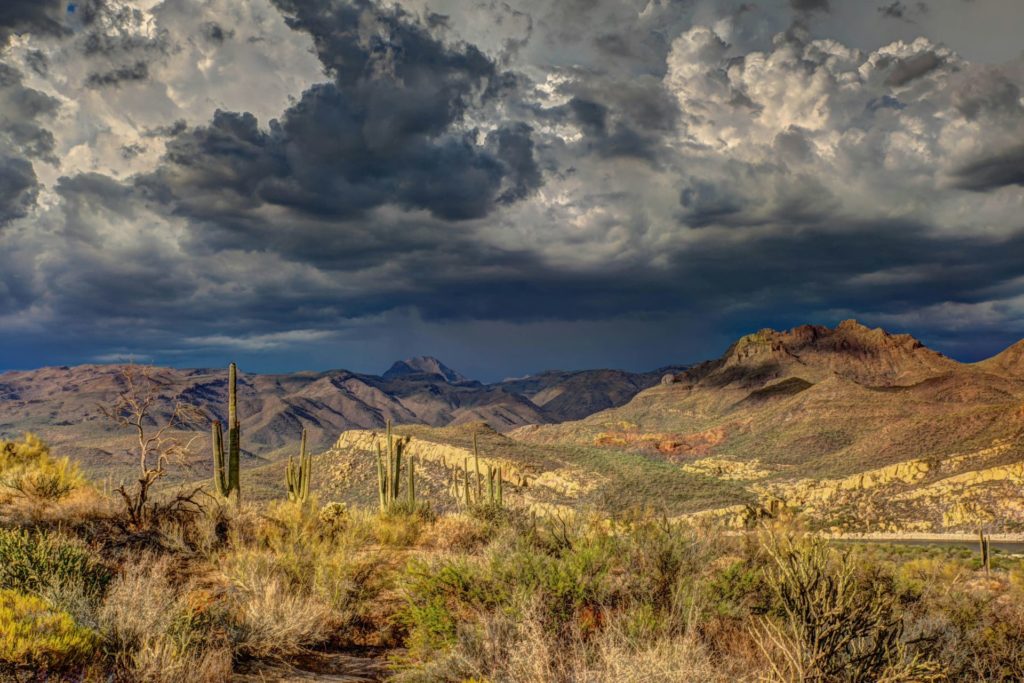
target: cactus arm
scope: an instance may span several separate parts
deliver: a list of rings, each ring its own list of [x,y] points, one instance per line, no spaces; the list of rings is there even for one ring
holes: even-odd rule
[[[385,482],[385,499],[387,503],[393,498],[393,483],[396,475],[394,457],[394,446],[391,420],[388,419],[386,425],[386,439],[387,451],[386,472],[387,476]]]
[[[415,461],[414,457],[410,455],[408,459],[408,464],[407,468],[408,472],[408,492],[409,508],[410,512],[415,511]]]
[[[393,488],[391,497],[392,501],[397,501],[399,497],[401,480],[402,464],[402,456],[404,449],[404,442],[400,439],[395,442],[395,461],[392,482]]]
[[[295,468],[293,456],[289,456],[286,468],[286,484],[288,496],[288,499],[293,502],[297,500],[297,483],[295,480]]]
[[[301,438],[299,468],[299,494],[300,498],[304,503],[309,497],[309,488],[311,473],[311,456],[307,451],[306,445],[307,437],[307,431],[303,429]]]
[[[227,477],[225,469],[225,459],[223,443],[223,436],[220,422],[215,420],[211,424],[212,434],[212,443],[214,463],[214,487],[216,492],[219,496],[226,497],[228,493],[227,488]]]
[[[497,502],[499,506],[503,506],[503,498],[502,469],[498,467],[497,474]]]
[[[479,457],[477,437],[477,433],[474,431],[473,438],[474,468],[475,468],[476,480],[476,498],[479,503],[482,495],[482,486],[481,473],[479,461]]]
[[[379,442],[377,442],[377,460],[378,482],[378,492],[380,507],[382,511],[386,509],[386,496],[387,486],[383,452]]]

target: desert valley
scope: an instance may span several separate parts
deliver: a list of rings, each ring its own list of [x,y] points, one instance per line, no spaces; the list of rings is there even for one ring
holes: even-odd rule
[[[318,473],[311,485],[323,501],[366,502],[372,498],[376,447],[389,420],[399,435],[412,437],[406,451],[420,459],[423,486],[442,493],[449,484],[451,469],[471,456],[474,433],[484,462],[503,469],[512,483],[509,500],[540,510],[591,508],[614,514],[646,508],[668,516],[718,516],[736,528],[772,511],[799,512],[814,528],[837,533],[975,533],[980,527],[997,534],[1024,533],[1024,341],[982,362],[962,364],[929,349],[914,338],[845,321],[833,329],[808,325],[783,332],[764,330],[739,338],[719,359],[642,374],[608,370],[545,373],[489,385],[466,379],[435,359],[421,358],[398,362],[380,377],[337,371],[283,375],[241,375],[238,408],[243,436],[242,476],[248,499],[276,498],[284,465],[306,429]],[[112,485],[132,478],[131,436],[101,413],[123,388],[122,365],[53,368],[0,374],[0,435],[33,432],[76,461],[89,476]],[[150,375],[161,384],[155,420],[165,419],[174,400],[183,400],[222,420],[227,397],[227,371],[153,368]],[[205,446],[165,483],[201,480],[213,475]]]

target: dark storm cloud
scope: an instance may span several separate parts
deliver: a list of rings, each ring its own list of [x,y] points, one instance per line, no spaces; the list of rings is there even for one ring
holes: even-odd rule
[[[960,113],[969,120],[975,120],[985,116],[1000,119],[1019,119],[1024,116],[1024,107],[1021,103],[1021,88],[1011,78],[998,67],[985,67],[973,70],[969,77],[963,80],[953,94],[953,104]]]
[[[49,64],[46,54],[39,50],[30,50],[26,55],[26,63],[37,75],[44,77],[48,76]]]
[[[14,219],[27,215],[28,211],[35,203],[38,192],[38,183],[31,163],[22,158],[0,157],[0,227]]]
[[[503,203],[510,203],[524,198],[542,185],[542,176],[534,154],[534,143],[531,136],[532,128],[524,122],[502,127],[488,134],[487,140],[488,146],[492,148],[498,158],[502,160],[508,169],[512,183],[497,199]]]
[[[933,51],[930,50],[905,59],[897,60],[885,82],[887,86],[900,87],[935,70],[944,64],[943,60]]]
[[[39,124],[40,119],[56,114],[59,104],[57,100],[39,91],[25,86],[21,72],[10,66],[0,62],[0,149],[5,148],[15,150],[29,157],[51,159],[54,147],[53,135]]]
[[[212,42],[220,44],[234,37],[234,30],[226,29],[216,22],[207,22],[202,27],[204,36]]]
[[[893,0],[893,2],[878,7],[878,11],[883,17],[910,22],[913,22],[912,15],[924,15],[928,13],[929,9],[927,3],[920,1],[909,5],[900,0]]]
[[[565,105],[537,111],[536,115],[543,120],[575,123],[585,135],[581,144],[584,152],[593,153],[605,158],[631,158],[644,160],[656,166],[667,135],[676,129],[679,114],[677,105],[669,96],[659,81],[649,77],[637,77],[628,82],[596,77],[589,80],[585,86],[568,90],[574,94]]]
[[[523,198],[540,185],[540,173],[534,160],[530,126],[505,122],[486,135],[460,125],[468,108],[489,101],[510,83],[475,46],[444,44],[398,9],[382,11],[365,2],[351,5],[324,3],[282,3],[294,28],[311,32],[322,62],[334,81],[313,86],[265,132],[250,113],[218,112],[209,126],[178,133],[167,145],[166,166],[138,182],[163,201],[175,201],[180,211],[197,218],[224,217],[225,208],[239,216],[266,203],[322,218],[347,219],[384,204],[429,211],[435,217],[455,221],[486,216],[497,204]]]
[[[513,9],[489,0],[461,8],[450,2],[385,3],[366,0],[273,0],[293,30],[271,11],[292,52],[224,14],[225,0],[211,0],[190,20],[189,4],[143,12],[126,3],[89,1],[80,28],[62,52],[43,42],[50,65],[19,45],[24,68],[58,92],[71,59],[74,87],[109,88],[87,94],[57,146],[39,122],[56,112],[56,101],[25,87],[20,75],[0,71],[4,122],[0,152],[0,224],[26,215],[42,195],[36,216],[0,231],[0,315],[18,315],[69,338],[121,348],[187,350],[191,338],[245,338],[294,330],[341,334],[381,319],[377,342],[414,336],[393,320],[409,315],[431,326],[611,321],[632,315],[696,319],[719,332],[782,320],[801,322],[837,309],[897,316],[947,304],[984,306],[1018,296],[1023,225],[1003,209],[1014,188],[988,198],[984,193],[1023,184],[1024,150],[1010,143],[1021,119],[1019,77],[1010,66],[987,69],[969,64],[934,40],[869,48],[828,34],[830,23],[842,19],[839,3],[797,0],[760,6],[667,0],[526,0]],[[309,55],[310,45],[323,68],[274,70],[269,80],[299,78],[271,108],[208,77],[226,68],[261,69],[278,54]],[[30,162],[74,149],[74,170],[42,189]],[[912,4],[885,1],[882,14],[921,17]],[[268,54],[232,62],[256,39]],[[877,1],[866,6],[866,17],[878,27]],[[977,329],[987,333],[1015,314]]]
[[[99,73],[91,73],[86,80],[86,86],[93,88],[100,88],[110,86],[116,86],[124,82],[134,82],[146,80],[149,76],[149,68],[147,62],[139,61],[133,64],[119,67],[115,69]]]
[[[58,109],[57,101],[41,92],[24,86],[22,73],[10,66],[0,62],[0,227],[13,220],[25,216],[36,203],[39,187],[35,171],[30,160],[37,159],[54,162],[54,135],[40,125],[40,120],[52,116]]]
[[[826,13],[830,12],[830,5],[829,0],[790,0],[791,7],[797,11],[805,13],[819,11]]]
[[[956,169],[955,174],[958,188],[982,192],[1013,185],[1024,186],[1024,145],[1019,145],[1001,153],[974,161]]]
[[[62,21],[65,10],[65,3],[61,0],[4,0],[0,5],[0,49],[4,46],[12,35],[23,33],[35,33],[51,35],[59,35],[67,31]]]

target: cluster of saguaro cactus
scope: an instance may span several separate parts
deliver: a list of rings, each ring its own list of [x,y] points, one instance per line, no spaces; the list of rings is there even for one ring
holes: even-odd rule
[[[306,444],[307,433],[304,428],[302,432],[299,456],[297,461],[289,455],[286,471],[286,483],[289,501],[305,504],[309,497],[309,485],[311,473],[311,455],[307,453]]]
[[[471,470],[469,461],[466,457],[461,468],[457,466],[449,470],[450,484],[450,492],[456,500],[468,507],[475,505],[486,504],[503,506],[503,475],[502,468],[486,465],[485,474],[481,473],[477,435],[473,435],[473,466]],[[484,483],[486,479],[486,499],[484,495]]]
[[[990,573],[991,562],[990,543],[990,538],[985,535],[983,530],[979,529],[978,533],[979,537],[979,547],[981,555],[982,566],[985,570],[986,574]]]
[[[236,364],[232,362],[229,366],[229,397],[228,442],[227,455],[225,451],[220,421],[214,420],[212,426],[212,435],[214,466],[214,486],[218,495],[229,499],[234,494],[236,505],[240,503],[240,480],[239,476],[240,458],[240,429],[237,412],[237,371]]]
[[[388,511],[394,508],[399,499],[400,493],[403,456],[409,437],[395,437],[392,431],[392,424],[388,419],[386,430],[386,452],[377,442],[377,462],[379,503],[382,511]],[[416,506],[415,471],[415,458],[410,455],[407,459],[406,469],[407,483],[407,498],[409,510],[414,510]]]

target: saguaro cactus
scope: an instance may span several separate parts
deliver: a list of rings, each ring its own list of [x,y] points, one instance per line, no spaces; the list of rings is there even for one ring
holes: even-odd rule
[[[990,541],[989,537],[985,535],[982,529],[979,529],[978,533],[979,537],[979,547],[981,555],[982,566],[985,570],[987,576],[990,572],[991,562],[990,545]]]
[[[297,461],[290,455],[286,470],[286,482],[289,500],[303,504],[309,499],[309,485],[311,473],[311,455],[307,453],[306,444],[307,433],[304,428],[302,432],[299,456]]]
[[[463,502],[466,507],[483,504],[503,506],[503,469],[485,464],[486,480],[486,498],[483,483],[485,478],[480,468],[479,453],[477,436],[474,432],[473,439],[473,463],[471,468],[469,459],[465,458],[460,472],[457,462],[451,477],[451,492],[456,501]]]
[[[236,505],[240,503],[240,480],[239,476],[240,458],[240,428],[237,412],[237,371],[236,364],[232,362],[229,366],[229,404],[227,457],[226,458],[220,421],[213,421],[212,434],[214,465],[214,483],[216,492],[222,497],[229,498],[234,494]]]
[[[386,431],[386,453],[377,442],[377,451],[378,489],[380,506],[382,511],[389,511],[399,499],[401,478],[402,457],[409,438],[394,438],[391,421],[388,419]],[[410,456],[407,469],[408,483],[408,497],[410,510],[415,508],[414,464]]]

